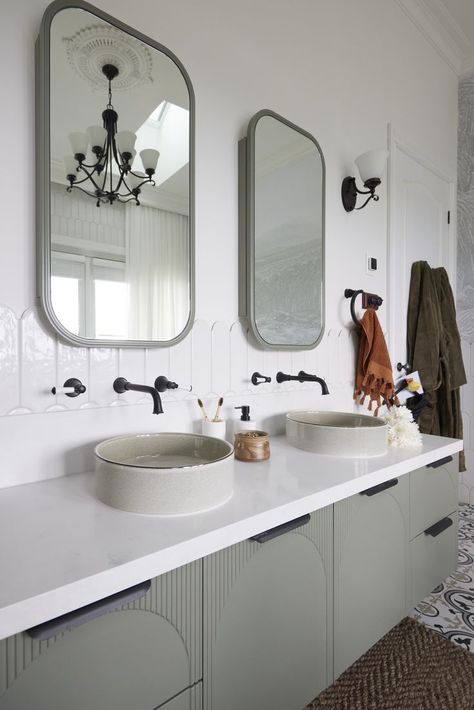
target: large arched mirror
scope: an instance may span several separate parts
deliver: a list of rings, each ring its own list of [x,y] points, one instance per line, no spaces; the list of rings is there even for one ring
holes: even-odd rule
[[[40,301],[47,319],[64,339],[77,345],[169,345],[184,337],[192,325],[194,313],[194,97],[189,77],[179,60],[167,49],[83,1],[56,0],[45,12],[37,46],[38,254],[38,281]]]
[[[325,169],[323,156],[319,145],[312,135],[272,111],[262,110],[250,120],[247,135],[239,144],[239,173],[240,290],[239,295],[240,315],[247,317],[255,339],[261,347],[269,349],[308,349],[316,347],[323,334],[324,324],[324,219]]]

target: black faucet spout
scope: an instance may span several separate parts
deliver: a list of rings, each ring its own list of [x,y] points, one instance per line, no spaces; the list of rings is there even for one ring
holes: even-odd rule
[[[114,391],[121,394],[127,391],[136,391],[150,394],[153,400],[153,414],[159,414],[163,413],[162,403],[160,395],[156,388],[151,386],[131,383],[121,376],[114,381],[113,386]]]
[[[329,395],[329,390],[326,381],[318,376],[309,374],[303,371],[298,372],[298,377],[300,382],[309,381],[317,382],[321,387],[322,395]]]
[[[317,376],[309,374],[301,370],[297,375],[289,375],[282,372],[278,372],[276,376],[276,382],[281,383],[287,381],[297,381],[301,383],[306,382],[317,382],[321,387],[322,394],[325,395],[329,394],[329,390],[327,384],[324,379]]]

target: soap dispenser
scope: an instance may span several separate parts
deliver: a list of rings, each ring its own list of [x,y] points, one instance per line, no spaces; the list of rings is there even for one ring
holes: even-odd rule
[[[256,430],[256,425],[255,421],[250,418],[250,406],[246,405],[235,407],[235,409],[241,410],[241,417],[237,420],[234,421],[234,433],[245,430]]]

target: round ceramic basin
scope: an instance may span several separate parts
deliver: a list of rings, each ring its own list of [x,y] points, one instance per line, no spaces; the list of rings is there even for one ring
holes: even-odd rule
[[[387,426],[384,421],[372,416],[340,412],[302,411],[293,411],[286,414],[286,431],[287,439],[293,446],[311,452],[348,458],[364,458],[384,455],[387,450]]]
[[[179,515],[197,513],[212,509],[228,501],[232,495],[234,465],[232,445],[220,439],[191,433],[158,433],[118,437],[101,442],[95,449],[96,465],[97,495],[101,501],[113,507],[132,512],[162,515]]]

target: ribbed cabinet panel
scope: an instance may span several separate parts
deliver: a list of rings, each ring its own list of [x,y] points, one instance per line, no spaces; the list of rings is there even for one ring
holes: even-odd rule
[[[198,560],[152,580],[152,585],[146,596],[108,615],[113,616],[132,611],[147,612],[166,621],[175,630],[167,632],[169,638],[176,632],[180,640],[176,643],[181,646],[187,660],[187,679],[178,691],[193,685],[202,678],[202,561]],[[17,634],[0,642],[0,708],[3,707],[2,697],[10,709],[8,701],[9,689],[14,689],[15,683],[33,664],[47,654],[61,640],[71,638],[78,632],[84,634],[88,629],[94,632],[92,627],[102,620],[98,619],[89,622],[83,626],[64,633],[45,641],[34,640],[26,633]],[[191,710],[199,708],[198,700],[193,700],[189,706]],[[45,683],[55,683],[55,677],[41,679]],[[157,646],[164,641],[158,635],[156,642]],[[163,621],[155,627],[166,629]],[[200,696],[202,692],[193,691],[192,696]],[[127,646],[127,639],[123,638],[123,643]]]
[[[358,494],[334,504],[334,672],[336,677],[407,614],[409,594],[409,476],[400,477],[397,485],[372,496]]]
[[[233,710],[240,707],[246,710],[260,710],[264,707],[288,710],[298,710],[332,681],[332,618],[333,570],[332,547],[333,527],[332,506],[311,514],[311,521],[302,527],[263,544],[248,540],[204,558],[204,680],[203,697],[205,710]],[[301,667],[308,662],[308,672],[299,678]],[[249,669],[251,677],[243,677]]]

